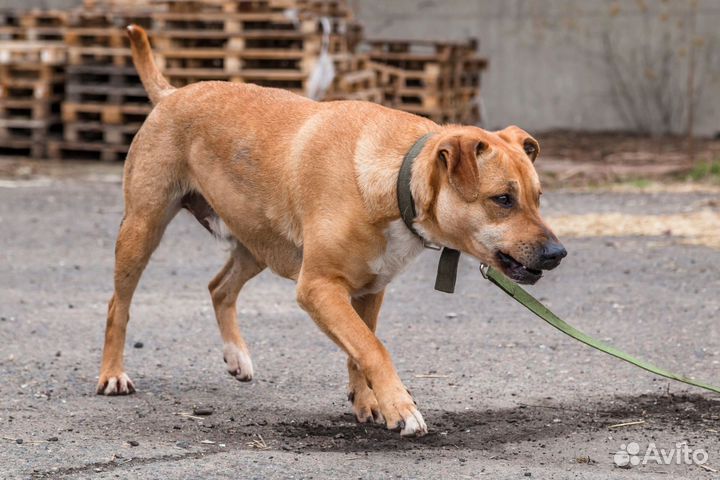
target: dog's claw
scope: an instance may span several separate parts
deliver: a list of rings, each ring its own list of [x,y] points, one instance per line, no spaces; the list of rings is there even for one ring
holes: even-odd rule
[[[227,366],[227,370],[230,375],[242,382],[248,382],[252,380],[253,376],[253,369],[252,362],[248,353],[237,346],[229,343],[224,346],[223,359]]]
[[[402,437],[413,436],[421,437],[427,433],[427,426],[422,415],[416,407],[416,403],[409,391],[403,388],[397,397],[389,400],[385,405],[383,409],[385,422],[388,429],[394,431],[399,431]]]
[[[373,409],[372,412],[372,418],[374,423],[381,425],[385,423],[385,420],[381,412],[378,410]]]
[[[401,436],[415,436],[419,437],[425,435],[427,432],[427,427],[421,413],[417,410],[414,410],[411,417],[408,417],[406,422],[405,420],[401,421],[402,427],[400,432]]]
[[[239,369],[237,369],[233,371],[228,370],[228,373],[239,381],[244,382],[248,382],[252,380],[252,374],[245,374]]]
[[[136,392],[133,382],[125,373],[121,373],[120,375],[112,376],[103,381],[103,380],[100,381],[96,389],[96,394],[109,396],[126,395],[132,394]]]

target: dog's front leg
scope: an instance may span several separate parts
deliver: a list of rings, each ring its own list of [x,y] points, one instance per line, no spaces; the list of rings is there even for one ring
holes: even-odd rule
[[[349,377],[348,390],[348,398],[351,403],[356,419],[360,423],[385,423],[374,392],[370,389],[364,374],[354,360],[348,356],[347,364]],[[384,295],[384,290],[377,293],[372,293],[352,299],[352,306],[360,317],[372,332],[376,331],[377,322]]]
[[[427,427],[411,396],[400,380],[387,350],[364,321],[360,317],[351,304],[349,290],[344,282],[336,277],[326,277],[302,271],[298,283],[298,304],[308,312],[323,331],[345,351],[363,374],[377,399],[380,411],[386,422],[388,429],[400,429],[403,436],[415,435],[421,436],[427,433]]]

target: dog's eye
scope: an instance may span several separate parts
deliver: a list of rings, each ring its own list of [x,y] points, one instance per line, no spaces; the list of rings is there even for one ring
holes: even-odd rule
[[[493,197],[492,200],[499,205],[505,208],[509,208],[513,206],[513,199],[511,195],[505,194]]]

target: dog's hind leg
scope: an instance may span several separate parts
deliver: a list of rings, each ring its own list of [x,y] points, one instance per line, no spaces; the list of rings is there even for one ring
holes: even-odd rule
[[[123,357],[130,304],[137,285],[151,255],[158,245],[167,226],[180,209],[181,188],[176,172],[171,169],[174,159],[168,155],[156,155],[151,152],[138,152],[135,148],[136,143],[143,133],[142,129],[136,139],[126,162],[124,184],[125,214],[118,233],[115,250],[114,293],[109,303],[101,369],[96,390],[98,394],[111,395],[128,394],[134,392],[134,387],[124,370]]]
[[[179,207],[170,210],[166,209],[153,215],[151,210],[136,211],[127,212],[122,222],[116,243],[114,280],[115,290],[109,304],[102,363],[97,390],[97,394],[113,395],[134,393],[134,385],[124,371],[123,358],[127,324],[129,320],[129,311],[131,300],[142,273],[152,253],[159,243],[166,226],[177,212]]]
[[[368,385],[366,377],[352,359],[348,358],[347,364],[349,377],[348,392],[348,398],[352,405],[358,423],[384,423],[384,419],[381,413],[374,393]],[[375,332],[380,309],[383,303],[384,291],[352,299],[352,305],[357,313],[371,330]]]
[[[250,381],[253,376],[253,367],[248,348],[239,328],[236,317],[236,306],[237,298],[244,284],[259,273],[265,268],[243,245],[237,243],[229,260],[208,286],[212,299],[218,325],[223,343],[223,356],[229,373],[239,381]]]

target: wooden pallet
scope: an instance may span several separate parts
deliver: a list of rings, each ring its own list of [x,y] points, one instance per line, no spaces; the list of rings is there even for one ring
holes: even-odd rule
[[[28,99],[0,98],[0,119],[9,119],[40,120],[47,121],[51,119],[60,112],[60,108],[59,103],[60,97],[56,97],[49,101],[49,99]]]
[[[18,41],[0,41],[0,65],[36,64],[55,65],[63,65],[66,59],[66,49],[64,45],[50,42]]]
[[[96,143],[114,145],[130,145],[135,135],[141,126],[141,123],[137,123],[117,125],[98,122],[83,122],[67,123],[64,124],[64,131],[63,136],[66,141],[72,143]]]
[[[38,64],[21,63],[19,64],[0,64],[0,86],[14,82],[37,83],[48,83],[46,84],[61,83],[64,79],[64,67],[56,65]]]
[[[131,51],[127,48],[88,47],[70,47],[68,50],[68,65],[113,65],[119,67],[130,67],[133,65],[131,55]]]
[[[25,99],[50,99],[56,96],[62,95],[65,77],[63,67],[54,65],[38,64],[6,64],[0,66],[0,98],[7,98],[20,100]]]
[[[439,82],[447,82],[441,87],[453,87],[457,81],[457,77],[462,71],[465,60],[474,58],[476,42],[472,41],[462,42],[400,41],[372,40],[370,44],[371,48],[368,54],[373,62],[397,68],[401,70],[408,79],[418,82],[428,82],[434,86]],[[418,84],[409,86],[423,86]]]
[[[224,32],[230,34],[245,32],[268,31],[298,31],[306,33],[313,33],[316,29],[315,21],[296,21],[281,12],[248,12],[234,13],[212,12],[183,13],[171,12],[158,12],[153,15],[153,30],[160,33],[166,31],[180,32],[187,31],[203,31]]]
[[[154,46],[158,55],[162,55],[165,50],[184,49],[225,49],[235,51],[246,49],[277,49],[312,52],[316,53],[320,51],[321,37],[317,34],[293,30],[258,30],[234,33],[209,30],[153,30],[152,32]],[[331,36],[331,53],[334,53],[339,42],[332,43],[333,39]]]
[[[119,67],[112,65],[67,65],[65,72],[68,85],[100,85],[121,88],[142,86],[140,79],[134,67]]]
[[[72,27],[67,30],[64,39],[65,44],[69,47],[97,47],[120,48],[129,48],[129,42],[125,28],[109,27]]]
[[[124,28],[120,28],[112,26],[98,27],[71,26],[67,29],[64,40],[67,47],[68,65],[112,65],[118,67],[132,67],[131,53],[128,39]]]
[[[343,0],[296,0],[295,4],[298,9],[304,12],[311,13],[318,16],[334,17],[339,18],[353,18],[354,15],[347,1]]]
[[[38,41],[50,41],[61,42],[63,39],[65,29],[62,27],[31,27],[9,26],[0,26],[0,40],[15,40]]]
[[[0,139],[0,156],[15,156],[30,157],[38,159],[46,158],[46,145],[45,141],[41,142],[26,139],[8,138],[6,139]]]
[[[132,105],[128,104],[122,105],[110,105],[99,103],[74,103],[65,101],[62,105],[62,119],[64,123],[83,122],[99,122],[116,125],[125,124],[142,123],[147,115],[151,110],[151,106],[147,104],[142,104]]]
[[[41,120],[7,119],[0,119],[0,141],[5,140],[25,140],[42,143],[50,132],[52,130],[58,133],[60,124],[59,117],[55,117],[53,121]]]
[[[317,15],[307,15],[303,4],[297,0],[266,0],[262,1],[226,0],[199,0],[195,1],[159,0],[167,11],[154,13],[153,43],[159,67],[175,86],[181,86],[201,80],[224,80],[240,82],[250,82],[269,87],[284,88],[303,94],[306,90],[307,81],[316,64],[322,46],[322,29]],[[335,12],[338,16],[333,21],[333,33],[330,37],[330,54],[347,53],[348,44],[344,31],[345,13]],[[286,14],[286,9],[295,9],[296,15],[292,17]],[[336,10],[342,2],[334,2]]]
[[[96,160],[110,162],[124,161],[129,149],[129,145],[111,145],[99,143],[77,142],[69,142],[62,140],[50,140],[47,144],[47,154],[49,158],[56,160]]]
[[[158,66],[164,71],[193,70],[208,70],[229,73],[267,71],[268,76],[278,72],[294,72],[304,77],[310,73],[316,61],[316,57],[301,51],[274,49],[248,49],[235,51],[231,50],[215,49],[198,50],[192,49],[163,50],[157,57]]]
[[[20,26],[20,21],[21,11],[17,9],[9,8],[2,8],[0,11],[0,26],[12,27],[13,26]]]
[[[141,85],[137,86],[121,87],[110,85],[69,83],[65,89],[65,100],[71,103],[87,103],[91,104],[95,103],[116,104],[148,104],[149,100],[145,91]]]
[[[54,41],[58,42],[62,41],[65,27],[67,23],[67,13],[63,11],[53,10],[32,10],[25,12],[16,12],[10,11],[6,13],[0,12],[0,40],[48,41]]]
[[[59,135],[61,128],[59,117],[55,117],[52,121],[44,120],[33,120],[0,118],[0,155],[18,154],[22,154],[36,158],[43,158],[46,151],[46,142],[47,138],[53,135]]]
[[[57,10],[52,10],[34,9],[20,14],[19,25],[30,28],[46,27],[51,28],[62,28],[67,25],[68,15],[67,11]]]
[[[0,144],[2,153],[23,153],[40,159],[45,153],[45,142],[48,137],[59,133],[61,126],[59,114],[64,85],[63,64],[65,57],[65,46],[50,42],[18,40],[0,42]],[[32,21],[25,20],[26,24],[40,28],[52,23],[53,15],[46,17],[34,11],[30,18]]]
[[[62,77],[56,77],[53,82],[48,82],[23,79],[2,79],[2,75],[0,75],[0,99],[9,99],[22,100],[33,99],[44,100],[50,102],[62,100],[64,89],[64,84]]]
[[[288,9],[296,8],[296,0],[151,0],[154,5],[159,6],[172,13],[197,13],[201,12],[228,13],[257,12],[282,12]]]
[[[383,99],[383,91],[378,85],[376,73],[372,68],[368,57],[365,55],[349,54],[340,54],[333,56],[333,61],[335,66],[336,74],[332,85],[326,94],[324,100],[357,100],[370,101],[376,103],[381,103]]]
[[[126,10],[142,10],[146,11],[152,9],[150,0],[83,0],[82,8],[87,11],[109,11],[116,12]]]
[[[427,117],[439,122],[455,122],[476,123],[480,120],[477,98],[479,94],[481,72],[486,66],[486,62],[476,56],[477,43],[471,40],[466,42],[435,42],[423,40],[417,41],[371,40],[368,54],[380,85],[383,90],[383,103],[389,106]]]
[[[107,28],[122,29],[132,23],[142,26],[143,28],[148,29],[152,27],[152,16],[153,10],[148,7],[137,8],[130,5],[125,7],[88,9],[84,9],[74,10],[68,18],[68,29],[79,28]]]

